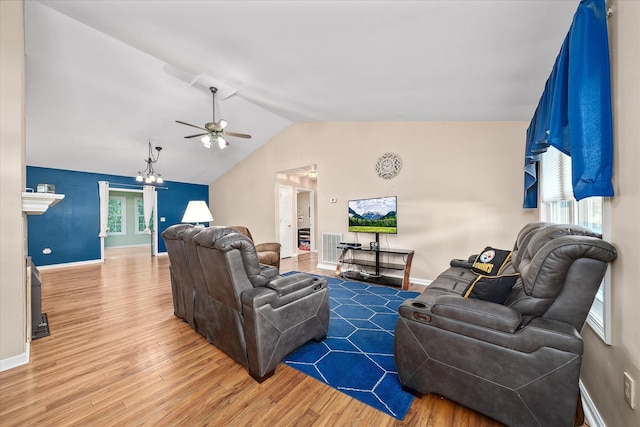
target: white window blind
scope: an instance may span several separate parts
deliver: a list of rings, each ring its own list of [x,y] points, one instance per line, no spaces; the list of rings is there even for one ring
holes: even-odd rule
[[[549,146],[546,152],[542,154],[543,160],[541,163],[541,183],[542,187],[541,196],[542,202],[549,202],[574,199],[573,194],[571,175],[571,158],[552,146]]]

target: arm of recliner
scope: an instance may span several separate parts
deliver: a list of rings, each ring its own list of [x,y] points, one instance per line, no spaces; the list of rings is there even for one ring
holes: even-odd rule
[[[432,313],[438,315],[489,328],[505,332],[514,333],[523,321],[518,311],[506,306],[478,299],[471,299],[450,295],[442,295],[436,299],[431,309]]]
[[[326,279],[322,279],[310,276],[303,273],[299,273],[288,276],[282,277],[273,280],[264,287],[257,287],[243,292],[241,296],[243,305],[256,308],[269,304],[273,307],[279,307],[318,291],[328,286]]]
[[[462,259],[452,259],[450,262],[450,266],[453,267],[459,267],[468,268],[470,269],[475,261],[478,255],[470,255],[466,260]]]
[[[313,277],[303,273],[298,273],[287,276],[277,278],[269,282],[266,286],[271,289],[275,290],[280,297],[310,286],[314,281]]]
[[[433,304],[430,308],[416,300],[407,300],[400,307],[400,315],[404,318],[479,340],[491,343],[523,352],[530,353],[542,347],[549,347],[582,355],[583,347],[582,340],[578,332],[569,324],[549,319],[535,318],[522,327],[520,313],[508,307],[486,301],[471,299],[466,299],[459,296],[443,295],[436,298]]]
[[[255,248],[257,252],[279,252],[281,248],[281,244],[280,243],[272,242],[268,242],[264,243],[260,243],[255,245]]]

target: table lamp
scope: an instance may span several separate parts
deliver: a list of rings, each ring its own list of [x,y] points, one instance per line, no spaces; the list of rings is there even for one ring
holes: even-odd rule
[[[196,201],[189,201],[188,205],[186,209],[181,222],[184,223],[195,223],[195,227],[204,227],[204,224],[199,224],[202,222],[210,222],[214,220],[209,209],[205,201],[198,200]]]

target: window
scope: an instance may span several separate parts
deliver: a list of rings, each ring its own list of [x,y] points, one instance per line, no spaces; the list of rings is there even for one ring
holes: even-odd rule
[[[136,213],[135,211],[136,229],[135,234],[145,234],[144,213],[144,207],[143,198],[137,197],[135,199]],[[153,216],[150,218],[149,229],[153,230]]]
[[[126,235],[126,198],[121,196],[109,196],[109,209],[107,226],[108,228],[108,235]]]
[[[541,220],[556,223],[567,223],[581,225],[605,236],[608,234],[607,223],[608,217],[607,213],[608,203],[603,197],[592,197],[577,201],[573,197],[571,181],[571,158],[551,146],[541,157],[541,195],[540,212]],[[605,343],[610,344],[610,318],[609,273],[608,271],[597,294],[586,321]]]

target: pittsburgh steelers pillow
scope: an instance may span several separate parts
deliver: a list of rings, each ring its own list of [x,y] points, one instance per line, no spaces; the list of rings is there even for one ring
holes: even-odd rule
[[[511,251],[496,249],[488,246],[477,256],[471,268],[476,273],[488,276],[494,276],[499,275],[506,264],[510,260],[512,253]]]
[[[492,276],[488,276],[478,275],[478,277],[466,287],[462,294],[463,298],[475,298],[501,304],[503,304],[511,292],[511,289],[518,280],[519,274],[512,274],[514,275]]]

